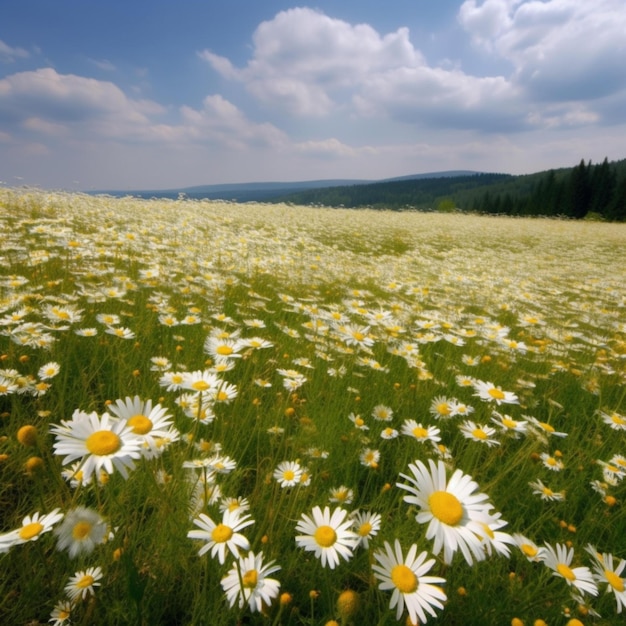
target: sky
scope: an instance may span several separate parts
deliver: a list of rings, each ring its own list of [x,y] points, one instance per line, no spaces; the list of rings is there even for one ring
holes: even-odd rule
[[[203,184],[331,179],[373,179],[458,169],[519,174],[575,165],[582,159],[598,162],[626,158],[626,0],[287,0],[2,0],[0,11],[0,181],[7,186],[27,185],[51,189],[86,190],[172,189]]]

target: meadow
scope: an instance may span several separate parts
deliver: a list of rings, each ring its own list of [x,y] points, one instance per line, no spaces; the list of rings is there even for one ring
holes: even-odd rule
[[[411,624],[548,626],[623,624],[626,601],[626,406],[626,225],[594,222],[174,200],[117,199],[23,189],[1,189],[0,202],[0,619],[4,624],[359,625]]]

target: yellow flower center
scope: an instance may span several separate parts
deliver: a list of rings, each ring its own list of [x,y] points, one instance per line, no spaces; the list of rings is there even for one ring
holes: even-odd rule
[[[484,440],[488,438],[488,436],[482,429],[478,428],[477,428],[473,430],[472,431],[472,436],[477,439]]]
[[[618,592],[623,592],[625,587],[624,586],[624,580],[614,572],[609,570],[605,570],[604,573],[605,576],[610,585]]]
[[[525,556],[530,557],[534,557],[538,554],[538,550],[535,546],[528,544],[523,544],[519,547]]]
[[[442,522],[450,526],[455,526],[460,522],[463,516],[463,508],[459,500],[452,494],[446,491],[435,491],[429,496],[428,503],[433,516]]]
[[[550,488],[546,487],[545,486],[542,490],[544,495],[548,497],[550,497],[554,495],[554,493]]]
[[[393,567],[391,571],[391,579],[398,590],[402,593],[407,594],[415,592],[418,587],[418,579],[414,572],[407,566],[403,564],[400,564]]]
[[[247,588],[252,589],[256,587],[258,580],[258,574],[257,570],[252,569],[245,572],[242,577],[242,582],[244,587]]]
[[[356,417],[354,422],[356,426],[360,427],[364,425],[364,421],[362,418],[358,417]]]
[[[141,435],[145,435],[151,431],[153,426],[153,422],[146,416],[141,414],[137,414],[128,419],[128,423],[132,428],[134,433]]]
[[[546,457],[546,464],[552,466],[556,466],[557,464],[557,463],[556,459],[552,457],[548,457],[547,459]]]
[[[195,390],[201,392],[206,391],[210,386],[207,382],[203,380],[198,380],[200,381],[196,381],[190,386]]]
[[[558,573],[566,579],[571,582],[576,580],[576,576],[570,567],[564,564],[559,563],[556,569]]]
[[[366,336],[362,333],[357,331],[354,331],[352,334],[353,338],[358,341],[362,341],[365,337]]]
[[[291,481],[295,478],[295,474],[294,471],[290,470],[286,470],[283,474],[283,479],[287,481]]]
[[[620,425],[626,425],[626,419],[623,418],[619,415],[615,413],[611,417],[611,419],[615,424]]]
[[[80,521],[74,525],[72,531],[72,535],[73,539],[78,540],[83,540],[88,537],[92,529],[92,525],[88,522],[84,521]]]
[[[225,356],[232,355],[233,351],[232,347],[227,345],[221,345],[217,347],[216,352],[218,355]]]
[[[368,536],[372,529],[372,525],[368,522],[363,522],[365,523],[361,524],[358,530],[358,534],[362,537],[366,537]]]
[[[89,575],[84,575],[80,580],[75,583],[77,588],[82,589],[84,589],[91,586],[94,582],[94,580],[93,576]]]
[[[213,530],[211,534],[212,539],[217,543],[222,543],[227,541],[233,536],[233,529],[221,523],[220,522]]]
[[[502,419],[502,424],[508,428],[514,429],[517,425],[517,422],[510,418],[506,417]]]
[[[121,448],[122,442],[119,436],[111,431],[107,430],[103,430],[95,432],[88,437],[85,443],[88,450],[91,453],[98,456],[104,456],[112,454],[116,452]]]
[[[545,430],[550,433],[555,432],[555,429],[550,424],[542,422],[540,422],[540,426]]]
[[[24,540],[29,540],[40,534],[44,527],[41,523],[37,522],[32,522],[22,527],[19,532],[19,537]]]
[[[497,400],[501,400],[505,398],[505,395],[503,391],[499,389],[495,388],[491,388],[488,390],[488,394],[493,398]]]
[[[223,391],[219,391],[217,394],[216,399],[217,401],[221,401],[221,402],[225,401],[229,399],[229,397],[227,393]]]
[[[450,408],[447,402],[443,402],[438,404],[437,403],[436,410],[438,414],[446,416],[449,415],[451,412]]]
[[[418,439],[422,439],[427,437],[428,435],[428,430],[422,427],[417,427],[412,430],[412,435]]]
[[[322,547],[326,548],[331,546],[337,541],[337,536],[335,530],[330,526],[326,525],[322,525],[315,530],[314,537],[315,541]]]
[[[58,611],[58,618],[61,620],[65,620],[69,618],[70,617],[70,613],[69,612],[62,609]]]

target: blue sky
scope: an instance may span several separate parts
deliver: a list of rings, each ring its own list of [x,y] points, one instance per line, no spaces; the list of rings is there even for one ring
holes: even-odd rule
[[[0,179],[7,185],[24,184],[67,189],[157,189],[216,183],[344,178],[374,179],[424,172],[461,169],[520,174],[577,164],[582,157],[596,162],[626,158],[626,6],[624,0],[317,0],[313,3],[270,0],[193,1],[189,0],[3,0],[0,18]]]

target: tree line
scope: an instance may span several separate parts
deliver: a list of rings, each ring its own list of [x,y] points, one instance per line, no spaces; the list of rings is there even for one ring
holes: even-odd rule
[[[479,213],[525,216],[561,216],[575,219],[592,218],[626,222],[626,159],[610,163],[606,157],[600,165],[582,160],[577,166],[517,176],[493,173],[433,178],[423,178],[313,189],[274,198],[269,201],[351,208],[363,207],[398,210],[414,209],[421,210],[449,210],[454,209]]]

